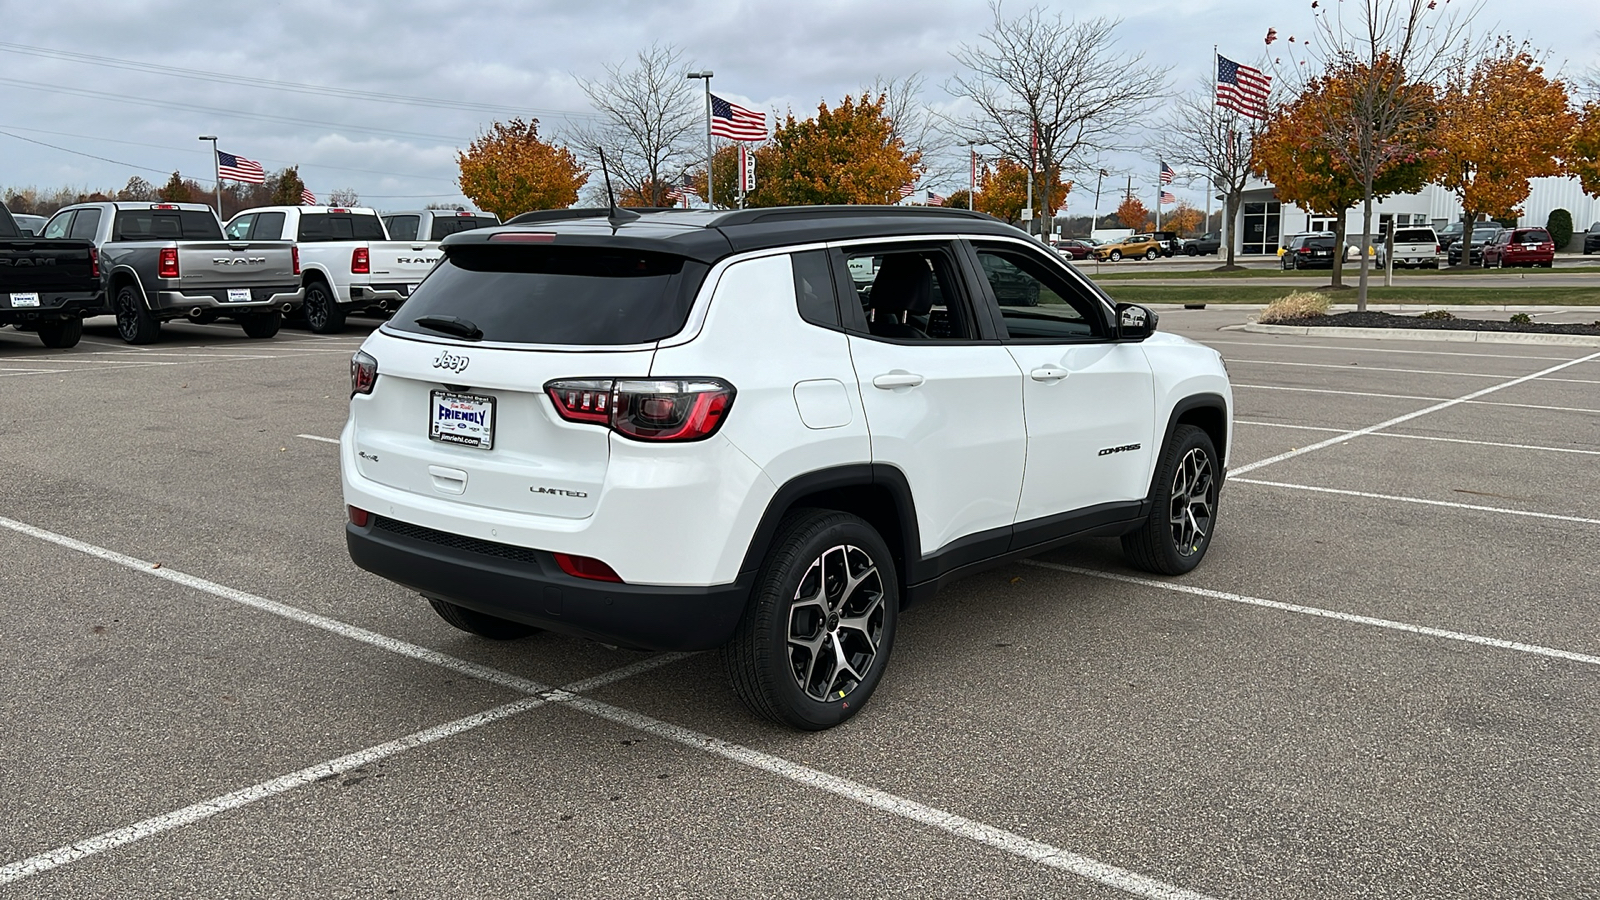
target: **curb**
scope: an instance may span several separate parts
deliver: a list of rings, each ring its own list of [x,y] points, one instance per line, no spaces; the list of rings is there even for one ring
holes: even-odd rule
[[[1600,347],[1600,336],[1507,332],[1453,330],[1444,329],[1432,330],[1420,329],[1267,325],[1252,322],[1242,325],[1226,326],[1221,330],[1239,330],[1255,333],[1307,336],[1350,337],[1374,339],[1435,341],[1459,343],[1539,344],[1587,347]]]

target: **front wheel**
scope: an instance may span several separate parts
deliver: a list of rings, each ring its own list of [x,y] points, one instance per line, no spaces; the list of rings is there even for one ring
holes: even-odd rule
[[[141,291],[130,284],[120,287],[115,298],[115,311],[119,335],[127,343],[137,345],[153,343],[159,337],[160,323],[145,307]]]
[[[282,316],[280,312],[273,311],[265,313],[254,314],[241,317],[239,321],[246,336],[256,339],[266,339],[274,337],[281,328]]]
[[[71,348],[80,342],[82,331],[82,320],[77,318],[39,323],[37,330],[38,335],[44,346],[57,349]]]
[[[1192,245],[1187,247],[1185,251],[1186,255],[1193,257],[1200,255],[1198,248]]]
[[[764,564],[749,605],[733,640],[721,650],[725,672],[742,702],[755,714],[802,730],[817,731],[838,725],[861,711],[881,679],[893,645],[899,604],[897,576],[890,550],[870,524],[848,513],[805,509],[786,518]]]
[[[1215,529],[1220,488],[1220,464],[1212,441],[1205,431],[1192,425],[1179,425],[1165,449],[1157,470],[1155,503],[1150,516],[1138,529],[1121,537],[1124,553],[1130,564],[1142,570],[1165,575],[1185,574],[1195,568],[1204,556]]]
[[[343,331],[347,311],[337,303],[330,287],[321,281],[313,281],[306,285],[303,306],[303,312],[311,331],[318,334],[334,334]]]
[[[1120,250],[1113,250],[1110,254],[1111,261],[1116,262],[1121,260],[1123,256]]]

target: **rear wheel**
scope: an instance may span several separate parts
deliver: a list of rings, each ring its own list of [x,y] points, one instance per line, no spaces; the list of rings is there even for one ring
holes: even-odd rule
[[[527,636],[541,630],[533,626],[496,617],[444,601],[429,598],[429,603],[440,617],[453,626],[463,631],[492,640],[512,640]]]
[[[1183,574],[1195,568],[1203,558],[1215,529],[1220,487],[1219,476],[1220,466],[1213,443],[1205,431],[1192,425],[1180,425],[1174,431],[1157,471],[1155,504],[1150,516],[1137,530],[1122,537],[1124,553],[1130,564],[1146,571],[1168,575]]]
[[[265,339],[274,337],[280,330],[282,322],[282,316],[280,312],[273,311],[269,312],[244,316],[238,320],[248,338]]]
[[[1150,249],[1145,252],[1144,257],[1147,261],[1153,261],[1160,255],[1158,251],[1154,249]]]
[[[160,324],[146,308],[140,291],[131,284],[125,284],[118,290],[115,300],[115,311],[119,334],[126,343],[137,345],[153,343],[159,336]]]
[[[82,333],[82,320],[77,318],[39,323],[37,333],[45,347],[63,349],[72,347],[79,343]]]
[[[804,730],[824,730],[848,720],[865,705],[882,677],[895,637],[899,601],[897,578],[891,553],[874,528],[858,517],[839,512],[803,509],[786,518],[763,566],[750,603],[732,641],[722,649],[723,666],[738,697],[757,715]]]
[[[312,281],[306,285],[303,307],[303,313],[311,331],[320,334],[332,334],[341,332],[344,326],[346,313],[345,309],[338,304],[329,286],[323,281]]]

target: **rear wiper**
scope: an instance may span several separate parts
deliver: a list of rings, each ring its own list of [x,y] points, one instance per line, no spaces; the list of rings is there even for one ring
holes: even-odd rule
[[[427,315],[419,317],[413,321],[418,326],[457,336],[466,340],[476,341],[483,339],[483,333],[481,329],[468,319],[452,316]]]

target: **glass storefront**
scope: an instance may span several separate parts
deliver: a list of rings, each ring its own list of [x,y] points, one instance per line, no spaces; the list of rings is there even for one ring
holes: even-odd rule
[[[1281,204],[1277,201],[1248,202],[1243,205],[1241,237],[1241,252],[1246,255],[1257,254],[1275,254],[1279,248]]]

